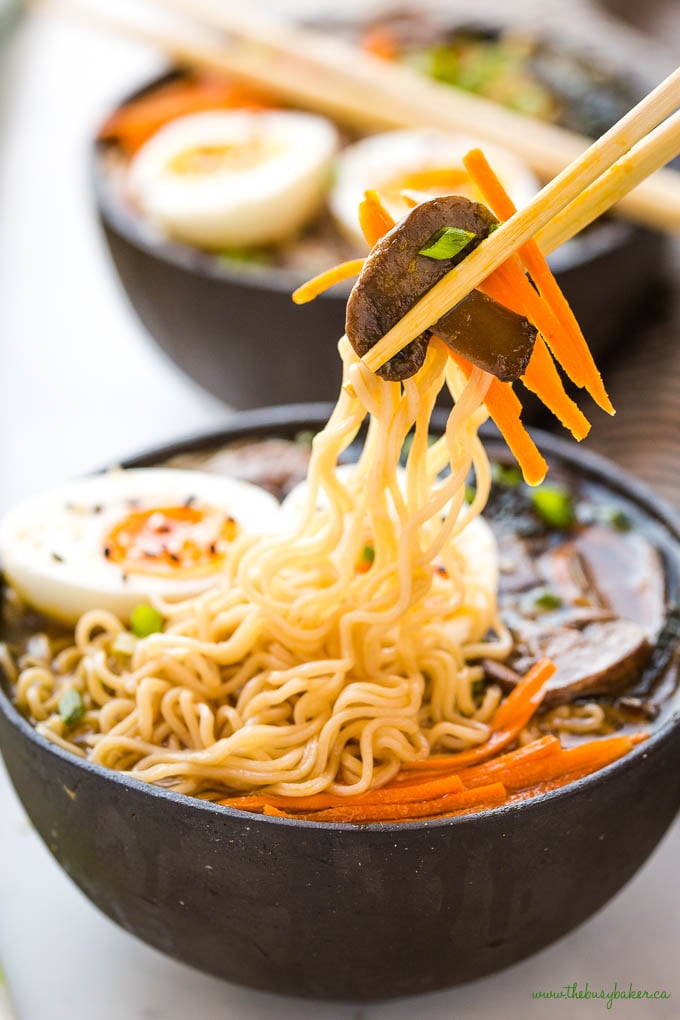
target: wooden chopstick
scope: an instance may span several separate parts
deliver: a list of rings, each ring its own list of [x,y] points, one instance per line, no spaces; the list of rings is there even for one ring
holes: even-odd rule
[[[306,103],[324,112],[332,101],[335,114],[365,126],[400,127],[438,127],[447,131],[466,132],[512,149],[545,180],[553,178],[588,148],[590,139],[515,112],[483,98],[430,80],[402,64],[382,60],[342,40],[271,16],[249,3],[247,9],[231,0],[149,0],[158,7],[184,15],[210,29],[231,33],[244,41],[245,64],[258,52],[268,76],[274,74],[273,56],[282,60],[286,67],[281,94]],[[620,203],[616,211],[644,224],[667,230],[669,208],[680,231],[680,175],[665,170]],[[317,93],[305,95],[311,69]]]
[[[550,179],[575,160],[591,142],[587,138],[507,109],[493,102],[431,80],[399,63],[384,61],[341,40],[264,15],[250,4],[237,6],[233,0],[146,0],[158,9],[182,16],[187,26],[178,28],[140,26],[119,12],[96,10],[91,3],[78,3],[73,0],[43,0],[45,9],[72,13],[164,49],[179,63],[209,67],[226,72],[292,103],[308,107],[365,130],[404,127],[432,127],[465,133],[503,145],[514,151],[544,179]],[[635,221],[667,231],[674,222],[680,230],[680,174],[662,170],[643,182],[617,206],[617,213]],[[202,25],[202,35],[190,32]]]
[[[674,111],[680,103],[680,68],[668,77],[575,161],[540,191],[533,201],[521,209],[486,239],[457,267],[452,270],[424,295],[388,333],[364,356],[363,361],[372,371],[376,371],[386,362],[460,301],[531,238],[550,223],[554,217],[575,200],[637,142]]]
[[[651,173],[664,166],[680,154],[680,110],[658,126],[632,148],[549,222],[537,235],[536,239],[545,254],[549,254],[580,232],[617,202]]]

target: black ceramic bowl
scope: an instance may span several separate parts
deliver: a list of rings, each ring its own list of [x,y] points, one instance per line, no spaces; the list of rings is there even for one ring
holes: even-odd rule
[[[152,337],[178,366],[208,390],[236,408],[334,398],[341,378],[336,345],[344,331],[347,285],[340,285],[307,306],[294,306],[289,295],[305,278],[285,268],[230,266],[187,245],[160,237],[122,201],[106,158],[106,145],[95,142],[92,157],[94,191],[99,217],[113,261],[128,297]],[[595,355],[599,357],[609,348],[622,348],[636,318],[649,313],[660,285],[666,258],[666,245],[662,236],[619,220],[608,220],[594,226],[580,239],[572,241],[556,254],[554,266],[560,283],[573,308]],[[164,75],[124,98],[128,101],[158,87]],[[539,409],[529,404],[530,415]]]
[[[675,708],[648,740],[619,762],[566,788],[514,806],[446,820],[357,827],[248,815],[150,786],[72,756],[40,737],[15,709],[6,691],[0,690],[0,745],[12,780],[30,818],[57,861],[92,902],[130,932],[172,956],[225,979],[280,993],[344,999],[368,999],[420,993],[476,978],[518,961],[568,932],[605,904],[633,875],[658,843],[680,806],[680,709]],[[545,435],[538,440],[550,460],[632,505],[663,546],[670,599],[677,599],[680,562],[680,519],[650,492],[606,461]],[[229,429],[135,459],[129,466],[149,465],[175,454],[264,435],[288,437],[322,426],[330,409],[322,404],[238,414]],[[503,460],[501,444],[489,441],[490,453]]]

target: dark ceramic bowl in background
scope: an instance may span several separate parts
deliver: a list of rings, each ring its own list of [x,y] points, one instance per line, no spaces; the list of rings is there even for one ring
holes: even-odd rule
[[[477,978],[515,962],[549,944],[589,917],[622,888],[655,848],[680,807],[680,710],[677,706],[646,742],[615,764],[568,787],[514,806],[451,819],[358,827],[247,815],[150,786],[74,757],[42,739],[15,709],[6,690],[0,690],[0,744],[11,779],[33,824],[61,866],[90,900],[128,931],[174,957],[227,980],[281,993],[343,999],[370,999],[419,993]],[[680,519],[648,490],[604,460],[540,433],[538,443],[554,465],[563,465],[587,484],[595,483],[613,498],[627,500],[661,543],[666,566],[670,599],[677,600],[680,563]],[[269,409],[237,415],[228,429],[134,459],[129,467],[160,462],[177,453],[214,447],[231,440],[268,436],[293,437],[302,430],[318,430],[329,414],[326,405]],[[487,444],[493,457],[504,459],[503,448],[492,440]]]
[[[305,277],[281,268],[228,266],[196,249],[159,236],[122,201],[107,164],[104,145],[95,142],[92,156],[94,190],[99,217],[113,261],[131,304],[152,336],[177,365],[212,393],[236,408],[334,398],[341,378],[335,345],[344,331],[345,305],[348,287],[342,284],[305,307],[294,306],[289,294]],[[619,355],[637,318],[650,315],[661,286],[667,251],[664,237],[621,220],[606,220],[556,253],[553,267],[598,360],[610,349]],[[158,78],[124,98],[126,102],[156,87],[164,78]]]

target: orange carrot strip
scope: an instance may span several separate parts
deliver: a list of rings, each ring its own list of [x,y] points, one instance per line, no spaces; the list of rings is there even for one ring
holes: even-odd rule
[[[521,404],[510,384],[493,378],[485,397],[484,402],[491,417],[499,429],[522,471],[525,481],[530,485],[540,484],[547,474],[548,466],[520,419],[522,409]],[[448,354],[461,368],[468,378],[471,373],[472,365],[445,345]]]
[[[358,795],[343,795],[322,793],[305,796],[292,797],[267,794],[229,798],[219,803],[244,810],[263,810],[267,805],[289,811],[302,811],[306,812],[333,808],[334,807],[370,805],[424,799],[460,791],[465,787],[459,776],[449,776],[436,778],[431,784],[433,790],[425,790],[423,784],[416,795],[410,796],[397,788],[389,785]]]
[[[366,240],[371,247],[395,226],[395,221],[384,205],[377,191],[370,189],[365,191],[365,196],[360,204],[358,213],[360,226]]]
[[[320,811],[306,816],[309,820],[366,823],[377,821],[407,821],[411,819],[431,817],[461,808],[499,803],[505,799],[507,792],[502,783],[495,783],[472,790],[464,790],[445,795],[432,800],[415,802],[357,806],[347,806]]]
[[[398,57],[400,50],[399,39],[387,25],[377,25],[366,30],[361,40],[361,48],[366,52],[386,60],[394,60]]]
[[[609,414],[613,414],[614,410],[587,343],[569,306],[537,243],[531,239],[520,248],[520,254],[532,279],[563,329],[567,342],[563,342],[560,337],[545,337],[555,357],[576,385],[584,387],[599,406]],[[464,165],[478,189],[499,219],[506,220],[516,213],[516,207],[480,149],[473,149],[463,159]]]
[[[457,764],[458,753],[454,752],[447,756],[446,760],[442,758],[442,769],[437,771],[443,776],[448,775],[459,777],[465,787],[479,786],[491,781],[504,781],[503,773],[517,765],[549,756],[560,750],[561,746],[559,739],[552,734],[536,739],[514,750],[493,758],[481,764],[461,769]],[[392,785],[401,787],[410,786],[421,788],[431,781],[428,775],[401,771],[384,789],[389,789]],[[445,772],[446,761],[448,761],[448,767]]]
[[[264,805],[262,813],[267,816],[276,817],[288,818],[292,818],[296,816],[287,813],[268,803]]]
[[[649,734],[634,734],[595,739],[568,749],[563,749],[557,754],[543,761],[533,763],[505,780],[507,788],[515,791],[509,802],[546,792],[598,771],[628,753],[637,743],[647,738]]]
[[[404,770],[456,770],[487,760],[513,741],[537,709],[542,699],[544,684],[555,671],[555,665],[548,659],[542,659],[526,674],[496,712],[492,725],[492,733],[486,742],[468,750],[444,756],[433,756],[423,761],[413,762],[404,766]]]
[[[361,273],[365,260],[360,258],[343,262],[315,276],[296,289],[292,295],[292,300],[297,304],[304,304],[313,300],[322,293],[336,284]]]
[[[567,395],[556,367],[541,334],[537,337],[532,355],[522,381],[526,387],[536,394],[561,423],[578,440],[583,439],[590,431],[590,424],[576,403]],[[512,266],[509,273],[496,271],[485,280],[479,289],[513,311],[528,318],[540,329],[535,319],[541,320],[544,328],[551,329],[550,323],[540,308],[536,315],[536,302],[540,303],[540,299],[519,267]],[[511,274],[514,278],[514,286],[508,281]]]
[[[556,673],[556,665],[549,659],[544,657],[537,662],[525,675],[501,704],[494,715],[491,725],[495,732],[515,725],[518,719],[522,719],[522,725],[529,720],[539,706],[543,696],[545,683]]]
[[[507,786],[506,777],[517,776],[527,765],[542,764],[546,758],[552,759],[561,749],[560,739],[553,735],[546,735],[505,754],[481,764],[464,769],[460,772],[454,773],[459,777],[466,788],[471,788],[495,781],[501,781]]]
[[[567,394],[552,357],[540,334],[536,340],[530,361],[521,380],[528,390],[536,394],[542,402],[555,416],[566,429],[579,441],[587,436],[591,427],[590,423],[578,406]]]

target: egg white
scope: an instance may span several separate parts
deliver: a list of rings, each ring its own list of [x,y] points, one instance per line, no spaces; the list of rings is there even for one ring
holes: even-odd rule
[[[487,522],[481,517],[477,516],[471,520],[452,541],[461,561],[461,569],[466,579],[472,584],[487,591],[496,592],[499,580],[499,555],[496,537]],[[281,506],[281,527],[292,531],[301,518],[306,508],[308,489],[308,484],[306,480],[297,485],[288,495]],[[356,471],[356,464],[346,464],[337,468],[337,478],[346,485],[351,484],[352,478]],[[406,481],[406,470],[398,465],[397,478],[401,491],[405,493]],[[323,509],[330,504],[326,491],[319,492],[318,506]],[[467,512],[464,506],[462,513]]]
[[[503,148],[469,136],[445,133],[434,129],[398,130],[369,136],[345,148],[337,160],[335,182],[329,200],[331,211],[340,230],[355,244],[365,250],[367,246],[359,225],[358,208],[366,189],[378,189],[400,175],[420,170],[462,167],[462,158],[472,148],[481,147],[518,208],[527,203],[539,189],[539,183],[531,170],[512,153]]]
[[[220,570],[204,577],[169,577],[130,572],[103,555],[104,538],[114,526],[134,509],[182,505],[188,498],[226,512],[235,519],[243,532],[272,533],[280,527],[280,508],[276,499],[263,489],[242,481],[195,471],[153,468],[119,470],[71,482],[33,497],[7,512],[0,522],[0,564],[6,578],[28,604],[54,619],[71,626],[87,610],[98,608],[109,610],[126,622],[135,606],[157,595],[168,600],[186,598],[221,582]],[[139,505],[132,508],[130,501],[138,501]]]
[[[312,217],[323,201],[338,140],[337,129],[328,119],[314,114],[291,111],[253,111],[238,110],[199,113],[177,118],[156,132],[132,159],[127,180],[132,198],[151,221],[168,234],[187,243],[210,249],[270,244],[285,239]],[[199,148],[225,146],[246,152],[253,142],[260,146],[256,161],[242,165],[225,165],[202,171],[179,170],[176,161]]]

